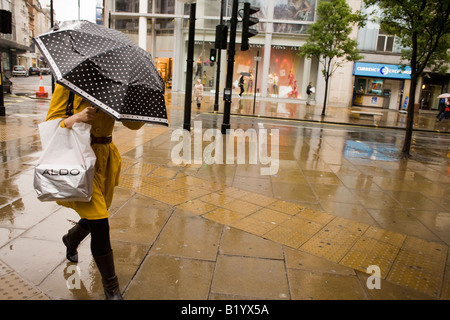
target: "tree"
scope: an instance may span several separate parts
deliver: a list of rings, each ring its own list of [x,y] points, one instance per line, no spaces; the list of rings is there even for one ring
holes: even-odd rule
[[[359,54],[357,47],[357,41],[349,38],[355,24],[360,27],[364,27],[365,17],[358,11],[354,14],[345,0],[331,0],[329,1],[320,1],[317,8],[317,14],[318,18],[316,22],[311,24],[307,32],[309,36],[305,43],[301,48],[300,55],[310,58],[316,58],[323,66],[322,72],[325,80],[325,95],[323,105],[322,116],[325,116],[328,92],[328,88],[329,80],[333,73],[347,61],[355,61],[362,58]]]
[[[417,84],[426,67],[438,72],[445,72],[448,67],[450,56],[449,52],[450,44],[450,1],[446,0],[366,0],[366,5],[377,5],[381,10],[381,26],[385,32],[390,34],[395,35],[402,47],[407,48],[402,51],[402,60],[409,62],[412,71],[408,105],[407,108],[407,119],[405,137],[401,153],[402,158],[409,158],[411,146],[414,120],[414,108]]]

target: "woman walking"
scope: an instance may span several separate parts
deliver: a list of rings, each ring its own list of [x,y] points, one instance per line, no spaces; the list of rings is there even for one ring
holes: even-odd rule
[[[197,78],[196,83],[194,86],[194,98],[196,102],[197,106],[197,109],[200,109],[203,95],[203,89],[204,87],[199,78],[198,80]]]
[[[73,99],[73,115],[68,115],[66,110],[69,99],[70,91],[57,83],[52,98],[46,120],[50,120],[62,118],[61,126],[70,130],[75,123],[84,122],[91,124],[91,144],[97,158],[95,166],[95,172],[93,184],[93,194],[90,202],[63,201],[57,201],[58,204],[75,210],[81,218],[78,223],[63,236],[63,242],[67,248],[66,253],[67,259],[73,262],[78,262],[77,247],[90,232],[91,236],[90,248],[95,262],[100,272],[105,295],[108,300],[123,300],[119,287],[118,279],[115,273],[113,254],[110,241],[108,209],[112,201],[114,189],[118,184],[121,165],[120,153],[112,141],[112,136],[115,120],[107,114],[95,108],[87,101],[76,95]],[[128,129],[138,130],[145,124],[140,122],[123,122]]]

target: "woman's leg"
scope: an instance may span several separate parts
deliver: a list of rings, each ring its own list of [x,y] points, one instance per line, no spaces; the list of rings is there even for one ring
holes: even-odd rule
[[[82,240],[89,234],[89,227],[86,219],[80,219],[78,223],[68,231],[66,235],[63,236],[62,240],[66,247],[66,257],[69,261],[74,262],[78,262],[78,254],[77,249]]]
[[[95,220],[88,220],[89,228],[91,232],[91,249],[94,259],[102,277],[102,282],[107,300],[123,300],[119,287],[118,279],[115,273],[113,254],[110,242],[109,225],[108,218]]]

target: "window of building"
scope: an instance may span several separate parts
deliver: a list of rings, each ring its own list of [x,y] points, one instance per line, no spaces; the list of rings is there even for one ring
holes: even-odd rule
[[[381,29],[380,28],[378,36],[377,43],[376,51],[391,52],[393,51],[394,43],[394,36],[392,36],[385,34],[383,30]]]
[[[155,4],[154,12],[152,13],[165,14],[174,14],[175,10],[175,0],[154,0]],[[149,0],[149,5],[148,9],[150,13],[152,9],[151,0]]]
[[[139,0],[115,0],[115,11],[118,12],[139,12]]]

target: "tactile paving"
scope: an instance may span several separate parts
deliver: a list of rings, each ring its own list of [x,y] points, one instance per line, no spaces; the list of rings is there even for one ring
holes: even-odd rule
[[[396,263],[392,267],[390,272],[387,278],[387,280],[403,286],[409,287],[436,297],[438,297],[440,292],[442,281],[442,277],[437,276],[436,274],[430,273],[418,268],[411,265],[405,265]]]
[[[243,201],[243,200],[236,199],[233,201],[227,202],[223,204],[219,205],[222,207],[229,210],[234,211],[239,213],[248,214],[255,212],[263,208],[254,204]]]
[[[294,215],[300,212],[300,211],[303,207],[299,205],[290,202],[279,200],[276,201],[267,206],[268,208],[282,212],[287,214]]]
[[[174,178],[177,173],[177,171],[163,167],[157,167],[149,174],[152,176],[157,176],[166,178],[170,179]]]
[[[246,214],[239,213],[235,212],[222,208],[217,208],[202,216],[210,220],[220,223],[230,225],[236,221],[237,221],[247,216]]]
[[[145,176],[147,175],[158,166],[154,165],[156,164],[152,164],[139,162],[134,165],[129,167],[125,172],[126,174],[135,175],[141,175]]]
[[[305,233],[311,235],[311,236],[319,231],[323,228],[323,225],[319,223],[298,217],[299,216],[294,216],[289,219],[283,222],[282,225],[289,228],[293,229],[299,232]]]
[[[12,269],[7,266],[7,265],[0,261],[0,276],[2,276],[13,271]]]
[[[274,228],[263,235],[265,239],[266,238],[274,241],[294,248],[298,248],[308,240],[311,238],[311,234],[303,232],[299,230],[293,228],[287,227],[284,225],[279,225]]]
[[[263,221],[261,221],[250,216],[248,216],[244,218],[236,221],[230,224],[232,226],[238,229],[254,234],[261,236],[262,236],[268,232],[276,227],[276,225],[269,222]]]
[[[376,227],[370,226],[366,231],[363,236],[385,242],[397,247],[401,247],[406,237],[406,235],[386,230],[381,229]]]
[[[207,213],[218,208],[215,205],[196,199],[192,200],[190,200],[177,206],[179,208],[193,213],[197,215],[202,215]]]
[[[312,221],[325,225],[335,218],[335,217],[327,213],[307,208],[301,208],[300,212],[296,215],[299,217]]]
[[[342,259],[339,263],[340,264],[366,273],[369,266],[374,265],[379,267],[382,279],[385,279],[392,266],[392,261],[387,260],[383,258],[372,254],[368,252],[363,252],[355,250],[350,250]]]
[[[218,191],[218,194],[228,197],[232,197],[237,199],[241,199],[246,197],[250,192],[236,188],[232,187],[227,187],[220,191]]]
[[[30,284],[14,272],[11,272],[0,277],[0,300],[14,300],[37,299],[41,300],[49,298],[33,285]]]
[[[258,205],[265,207],[268,206],[278,200],[273,198],[272,198],[259,194],[251,192],[249,192],[245,197],[245,201]]]
[[[313,237],[300,247],[300,249],[307,252],[317,256],[322,257],[334,262],[339,262],[350,249],[353,244],[354,240],[353,239],[342,242],[341,243],[342,239],[334,240],[324,238],[320,237]]]
[[[252,218],[274,224],[280,224],[284,222],[290,218],[290,215],[283,213],[267,208],[264,208],[262,209],[257,211],[251,215]]]

